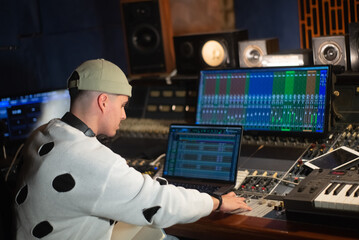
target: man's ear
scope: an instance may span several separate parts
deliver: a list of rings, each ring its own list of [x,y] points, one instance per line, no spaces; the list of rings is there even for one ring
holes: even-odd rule
[[[107,106],[108,106],[109,102],[109,97],[106,93],[102,93],[98,96],[97,101],[98,105],[100,110],[103,112],[105,111]]]

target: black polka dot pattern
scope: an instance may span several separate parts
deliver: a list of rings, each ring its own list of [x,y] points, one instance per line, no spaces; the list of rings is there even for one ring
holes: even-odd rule
[[[53,228],[51,224],[47,221],[42,221],[44,222],[41,222],[35,226],[32,232],[32,235],[37,238],[42,238],[50,234],[53,230]]]
[[[26,185],[22,187],[17,194],[15,200],[18,205],[22,204],[26,199],[28,194],[28,186]]]
[[[52,150],[54,146],[54,142],[51,142],[47,143],[41,146],[39,150],[39,155],[42,156],[49,153]]]
[[[161,207],[160,206],[156,206],[151,208],[145,209],[143,210],[143,214],[145,218],[148,222],[151,222],[153,217]]]
[[[57,176],[54,180],[53,179],[52,185],[55,190],[59,192],[67,192],[71,190],[75,187],[75,181],[71,174],[68,173]]]
[[[168,182],[165,178],[157,177],[156,180],[157,181],[161,184],[159,185],[167,185],[168,183]]]

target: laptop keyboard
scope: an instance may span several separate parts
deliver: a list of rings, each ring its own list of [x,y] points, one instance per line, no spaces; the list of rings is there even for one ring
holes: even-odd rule
[[[195,189],[199,191],[199,192],[203,192],[206,193],[211,194],[218,190],[220,188],[219,186],[207,185],[202,184],[184,183],[174,182],[173,185],[183,187],[189,189]]]

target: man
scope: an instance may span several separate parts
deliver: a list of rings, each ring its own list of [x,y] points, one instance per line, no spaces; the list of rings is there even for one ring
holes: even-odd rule
[[[110,239],[114,222],[119,221],[137,225],[150,225],[161,228],[167,227],[177,223],[193,222],[215,210],[226,212],[241,208],[250,210],[242,198],[237,198],[234,193],[229,193],[218,199],[197,191],[180,188],[170,185],[161,185],[155,180],[129,167],[124,159],[99,142],[95,136],[101,134],[114,137],[122,120],[126,119],[125,107],[131,94],[131,88],[125,75],[117,66],[103,59],[85,61],[73,72],[68,82],[71,99],[70,112],[66,113],[62,119],[55,119],[33,131],[24,148],[24,162],[19,179],[20,186],[15,199],[15,206],[17,214],[17,239],[98,239]]]

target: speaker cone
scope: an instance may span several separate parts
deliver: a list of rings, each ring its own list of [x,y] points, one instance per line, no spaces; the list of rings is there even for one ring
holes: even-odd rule
[[[183,56],[185,58],[189,58],[193,57],[194,52],[194,48],[192,43],[188,41],[183,42],[180,46],[180,52],[181,56]]]
[[[202,58],[206,64],[212,67],[217,67],[224,63],[225,59],[226,59],[226,55],[224,46],[219,42],[215,40],[209,40],[203,45],[201,53]]]
[[[323,63],[330,64],[336,65],[341,59],[341,57],[342,55],[340,46],[337,43],[333,42],[325,42],[319,46],[319,57]]]
[[[245,64],[249,67],[258,67],[262,66],[262,57],[264,54],[261,48],[255,45],[248,45],[244,50],[244,60]]]
[[[133,31],[132,40],[133,46],[140,52],[144,53],[148,53],[153,51],[159,46],[160,42],[160,35],[158,31],[152,26],[147,24],[142,24],[144,25],[140,25]]]

